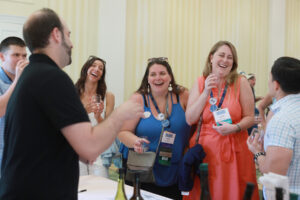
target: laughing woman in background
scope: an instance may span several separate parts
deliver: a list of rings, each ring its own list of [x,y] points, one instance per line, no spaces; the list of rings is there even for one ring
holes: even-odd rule
[[[186,123],[185,114],[185,109],[187,104],[188,92],[186,89],[176,84],[171,68],[166,57],[162,57],[148,59],[148,64],[141,84],[138,90],[130,97],[137,99],[140,103],[144,105],[145,114],[145,118],[139,120],[129,121],[125,122],[118,137],[126,146],[121,145],[121,150],[125,159],[127,159],[128,149],[127,147],[132,148],[137,152],[142,153],[142,142],[150,142],[149,147],[149,151],[157,152],[156,159],[153,169],[155,179],[155,183],[142,183],[140,188],[173,199],[181,199],[181,195],[178,186],[178,166],[183,154],[183,150],[187,143],[190,130],[190,126]],[[141,136],[147,136],[148,140],[146,140]]]
[[[91,122],[93,126],[99,123],[103,120],[110,115],[114,108],[115,101],[113,93],[107,91],[107,88],[105,80],[106,68],[106,62],[102,59],[95,56],[90,56],[86,62],[83,66],[81,70],[80,78],[75,85],[78,91],[81,100],[89,116]],[[108,177],[108,170],[113,160],[116,167],[120,167],[121,163],[121,158],[116,157],[116,154],[118,154],[120,142],[116,139],[112,145],[104,152],[98,157],[96,161],[92,164],[87,163],[80,161],[80,175],[85,175],[92,174],[99,175],[104,177]],[[95,98],[98,96],[99,99]]]
[[[202,115],[202,123],[200,135],[198,142],[201,144],[206,154],[203,162],[208,164],[208,177],[209,187],[212,199],[217,200],[238,200],[243,199],[243,195],[246,187],[247,182],[255,183],[255,189],[251,199],[259,199],[256,181],[256,173],[252,155],[247,146],[246,141],[248,136],[247,129],[253,125],[254,108],[253,95],[249,84],[246,78],[237,74],[238,61],[237,60],[237,54],[234,46],[229,41],[218,41],[212,48],[207,58],[205,67],[202,76],[197,79],[190,93],[186,113],[187,122],[191,125],[197,123]],[[195,177],[194,186],[189,196],[183,199],[200,199],[200,181],[198,177]],[[190,140],[190,146],[194,146],[196,133]],[[225,114],[227,114],[226,118],[219,119],[218,116]]]

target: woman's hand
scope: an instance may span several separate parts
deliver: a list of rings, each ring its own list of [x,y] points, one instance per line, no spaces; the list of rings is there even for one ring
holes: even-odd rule
[[[209,75],[208,75],[205,81],[205,87],[204,89],[206,93],[210,93],[210,92],[212,88],[216,88],[217,86],[217,76],[215,74],[211,74]]]
[[[134,151],[140,153],[144,153],[143,144],[144,143],[150,144],[148,143],[150,143],[147,139],[143,138],[137,138],[134,143],[133,145]]]
[[[99,117],[102,113],[104,108],[104,102],[102,101],[99,103],[94,103],[96,104],[94,108],[94,112],[97,117],[99,114]]]
[[[230,124],[226,122],[220,122],[218,123],[222,125],[218,126],[213,125],[213,129],[214,129],[219,133],[224,136],[229,134],[234,133],[237,131],[237,126],[234,124]]]
[[[92,113],[92,111],[95,115],[99,115],[103,112],[104,106],[104,104],[102,100],[100,103],[96,103],[92,101],[89,102],[89,103],[85,105],[85,110],[86,108],[87,113]]]

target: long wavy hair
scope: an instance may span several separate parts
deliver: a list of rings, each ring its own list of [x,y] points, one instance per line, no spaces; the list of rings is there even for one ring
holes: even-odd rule
[[[148,89],[148,79],[150,68],[155,64],[159,64],[164,66],[167,70],[167,71],[171,78],[171,80],[170,84],[171,84],[173,89],[172,92],[179,95],[185,88],[177,84],[176,83],[171,67],[168,62],[168,61],[160,59],[161,58],[153,58],[155,59],[151,59],[151,60],[148,64],[144,75],[140,86],[136,92],[137,92],[141,94],[149,94]]]
[[[228,41],[219,41],[213,46],[208,55],[207,58],[204,70],[203,71],[203,76],[206,78],[212,71],[211,57],[221,46],[225,45],[229,47],[232,53],[233,59],[233,63],[232,68],[230,72],[226,77],[225,79],[228,85],[235,84],[235,83],[238,77],[239,76],[237,72],[238,64],[238,59],[236,50],[233,44]]]
[[[87,76],[87,72],[89,68],[93,65],[93,63],[97,60],[101,61],[103,65],[103,72],[101,78],[99,79],[96,91],[96,93],[101,95],[102,101],[104,101],[107,88],[105,80],[106,68],[106,62],[102,59],[98,57],[94,56],[90,56],[83,66],[81,70],[80,77],[76,83],[75,86],[80,97],[84,93],[85,89],[85,84]]]

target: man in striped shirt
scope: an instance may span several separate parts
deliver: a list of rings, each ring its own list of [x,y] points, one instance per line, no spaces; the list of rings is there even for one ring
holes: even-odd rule
[[[260,171],[263,173],[271,172],[283,175],[288,176],[289,180],[289,186],[290,192],[300,195],[300,60],[288,57],[282,57],[276,60],[271,70],[269,81],[269,92],[276,98],[276,102],[272,105],[271,109],[274,115],[267,124],[266,133],[264,137],[264,142],[259,142],[259,135],[255,135],[254,139],[249,138],[247,142],[249,148],[255,155],[255,159]]]

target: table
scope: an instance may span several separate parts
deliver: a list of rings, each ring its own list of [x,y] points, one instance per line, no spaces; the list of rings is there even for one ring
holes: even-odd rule
[[[81,176],[80,175],[78,191],[85,190],[87,191],[78,193],[78,199],[81,200],[114,200],[115,194],[116,196],[117,187],[118,183],[117,182],[103,177],[91,175],[87,175],[89,176]],[[147,200],[169,200],[169,198],[164,197],[142,190],[141,189],[141,194],[144,199]],[[131,186],[125,185],[125,189],[126,195],[128,199],[132,196],[133,192],[133,187]]]

